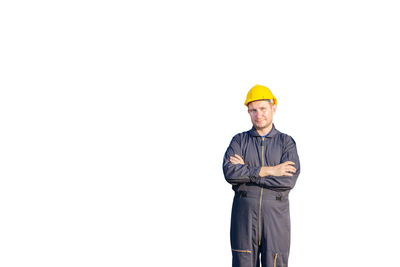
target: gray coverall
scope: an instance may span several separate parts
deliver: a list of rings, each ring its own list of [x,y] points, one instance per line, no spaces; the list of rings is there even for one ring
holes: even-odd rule
[[[287,267],[290,247],[290,218],[288,194],[295,184],[300,172],[300,165],[295,142],[292,137],[280,132],[273,127],[269,134],[265,137],[261,137],[254,127],[250,130],[234,136],[225,154],[223,162],[223,170],[226,181],[231,184],[235,193],[232,210],[231,221],[231,235],[232,267],[260,267],[260,253],[262,267]],[[290,160],[295,163],[296,172],[291,176],[274,176],[260,177],[259,173],[262,166],[274,166]],[[232,164],[229,156],[240,155],[244,160],[245,164]]]

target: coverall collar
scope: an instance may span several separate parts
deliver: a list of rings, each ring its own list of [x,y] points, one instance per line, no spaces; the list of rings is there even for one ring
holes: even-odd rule
[[[266,137],[266,138],[270,138],[277,134],[278,133],[280,132],[276,129],[274,123],[271,130],[272,131],[270,131]],[[251,130],[249,132],[250,135],[256,137],[261,137],[257,131],[254,126],[253,126]]]

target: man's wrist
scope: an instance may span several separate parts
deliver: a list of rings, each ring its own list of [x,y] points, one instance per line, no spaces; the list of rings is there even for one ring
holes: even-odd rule
[[[268,176],[273,175],[273,167],[264,166],[262,167],[261,167],[259,175],[261,176],[259,177],[264,177]]]

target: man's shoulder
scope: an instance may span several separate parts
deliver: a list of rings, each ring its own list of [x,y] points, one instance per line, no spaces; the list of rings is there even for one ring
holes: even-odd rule
[[[280,131],[276,129],[273,130],[275,130],[275,134],[274,137],[279,139],[281,141],[286,143],[292,141],[294,142],[294,140],[292,136],[286,133]]]
[[[244,132],[240,132],[234,135],[233,138],[233,139],[242,138],[248,135],[249,135],[249,131],[242,131]]]
[[[245,139],[247,139],[252,136],[252,131],[251,129],[246,131],[240,132],[238,133],[233,136],[232,140],[239,142]]]

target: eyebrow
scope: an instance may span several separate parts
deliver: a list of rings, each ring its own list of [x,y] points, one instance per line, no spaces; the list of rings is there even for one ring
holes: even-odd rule
[[[266,109],[266,107],[261,107],[257,108],[250,108],[247,110],[252,111],[259,109]]]

